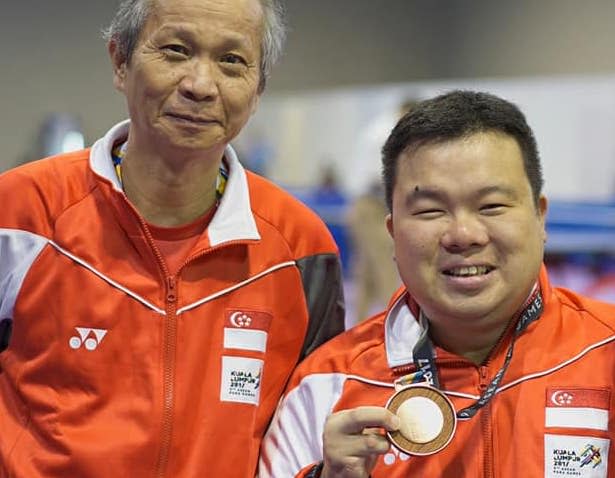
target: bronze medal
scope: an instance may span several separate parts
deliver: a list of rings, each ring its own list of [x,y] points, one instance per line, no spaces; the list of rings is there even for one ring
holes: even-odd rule
[[[394,446],[404,453],[421,456],[437,453],[449,444],[456,430],[457,419],[454,407],[446,395],[435,388],[424,383],[401,386],[387,402],[386,408],[400,417],[401,424],[399,430],[387,433],[388,438]]]

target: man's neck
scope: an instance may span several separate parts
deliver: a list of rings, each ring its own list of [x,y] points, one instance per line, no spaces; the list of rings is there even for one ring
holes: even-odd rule
[[[216,203],[216,183],[222,155],[217,158],[205,157],[187,159],[183,158],[173,158],[169,160],[158,155],[142,155],[128,147],[122,166],[122,181],[125,194],[134,206],[147,221],[158,226],[172,227],[190,223],[209,210]]]
[[[487,327],[473,325],[466,327],[461,326],[457,323],[453,326],[449,325],[445,326],[430,321],[430,336],[435,344],[448,351],[465,358],[477,365],[483,364],[487,359],[507,330],[510,320],[506,322],[500,322]]]

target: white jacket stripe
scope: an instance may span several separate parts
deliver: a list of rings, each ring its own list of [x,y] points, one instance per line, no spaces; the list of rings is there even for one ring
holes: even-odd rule
[[[50,240],[50,244],[59,252],[82,266],[112,286],[120,290],[160,315],[166,315],[165,310],[156,306],[139,295],[133,292],[96,269],[85,261],[59,246]]]
[[[199,306],[218,298],[235,290],[245,286],[271,273],[284,268],[295,266],[295,261],[288,261],[276,265],[249,278],[239,283],[210,295],[195,302],[185,306],[177,310],[177,315],[180,315]]]
[[[13,229],[0,229],[0,319],[12,319],[15,302],[22,285],[25,276],[33,263],[48,242],[46,238],[30,232]]]
[[[265,437],[262,445],[265,456],[269,457],[268,461],[261,460],[259,472],[259,478],[272,478],[293,477],[303,468],[308,465],[322,460],[322,436],[326,418],[332,411],[335,404],[340,397],[348,376],[344,374],[323,373],[310,375],[303,379],[297,387],[288,393],[279,406],[270,429]],[[274,441],[270,435],[275,435],[278,439]]]

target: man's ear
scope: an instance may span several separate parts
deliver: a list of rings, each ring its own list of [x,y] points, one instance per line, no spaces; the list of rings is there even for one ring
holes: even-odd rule
[[[546,242],[547,238],[546,225],[546,219],[548,207],[548,201],[546,196],[542,195],[539,197],[537,211],[539,216],[542,228],[543,242]]]
[[[119,91],[124,92],[126,72],[126,67],[127,67],[125,58],[116,41],[112,40],[108,42],[108,52],[111,60],[113,71],[113,86]]]
[[[394,239],[394,229],[393,225],[392,214],[388,213],[385,219],[385,222],[387,230],[388,231],[390,236]]]

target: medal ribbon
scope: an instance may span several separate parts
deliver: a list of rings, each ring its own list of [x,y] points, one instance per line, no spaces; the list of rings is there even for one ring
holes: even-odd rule
[[[540,290],[536,289],[519,315],[518,321],[515,327],[511,343],[508,349],[503,366],[495,375],[479,399],[472,405],[455,413],[459,419],[466,420],[471,418],[492,399],[512,359],[515,342],[519,335],[523,333],[527,327],[541,316],[544,306]],[[437,367],[435,359],[433,344],[428,334],[428,321],[421,312],[420,320],[423,331],[413,350],[414,361],[417,371],[416,375],[421,377],[425,381],[440,390]]]

